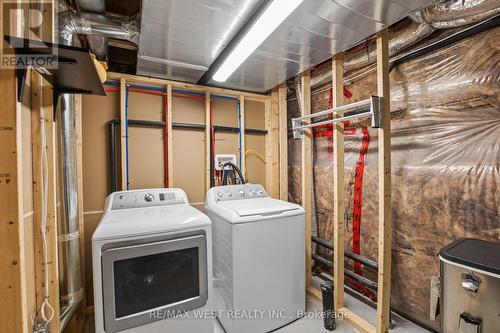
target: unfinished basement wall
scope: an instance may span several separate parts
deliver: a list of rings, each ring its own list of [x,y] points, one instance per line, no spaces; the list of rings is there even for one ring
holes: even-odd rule
[[[439,322],[429,320],[429,289],[431,276],[439,273],[438,252],[443,246],[460,237],[473,237],[498,242],[500,238],[500,46],[500,28],[497,27],[398,66],[391,71],[392,181],[393,261],[391,306],[434,329],[439,329]],[[363,172],[361,178],[362,185],[360,234],[361,254],[377,261],[377,238],[378,222],[377,131],[369,128],[363,133],[362,128],[368,123],[350,123],[346,130],[345,147],[346,234],[352,237],[346,239],[346,249],[352,249],[353,215],[353,190],[356,179],[356,169]],[[331,129],[317,129],[314,140],[314,180],[317,208],[317,233],[323,238],[333,241],[333,158]],[[301,193],[300,142],[292,139],[289,132],[289,196],[292,201],[299,202]],[[376,73],[372,71],[365,75],[347,82],[346,87],[353,96],[345,99],[346,103],[362,100],[376,94]],[[327,109],[330,102],[330,82],[312,90],[312,112]],[[299,116],[299,112],[292,81],[289,81],[288,118]],[[312,72],[312,77],[319,76],[332,65],[327,64]],[[363,267],[363,274],[376,281],[376,273]],[[363,141],[368,145],[365,157],[360,151]],[[352,263],[346,261],[346,267],[352,267]],[[332,253],[322,252],[331,258]]]
[[[83,148],[83,197],[85,236],[85,273],[87,305],[93,304],[91,249],[91,237],[101,218],[105,199],[110,193],[110,180],[108,123],[113,119],[120,119],[120,91],[109,91],[106,96],[83,96],[82,106]],[[173,187],[180,187],[187,193],[189,201],[195,207],[203,211],[206,189],[206,142],[204,129],[199,130],[172,128],[172,171]],[[133,189],[165,187],[165,133],[163,128],[129,126],[129,188]],[[200,98],[187,98],[182,95],[186,92],[174,88],[172,99],[172,122],[205,125],[206,115],[204,96]],[[163,96],[129,91],[128,105],[129,119],[161,121],[165,120]],[[247,173],[249,182],[266,184],[266,165],[256,155],[266,156],[265,135],[259,134],[245,134],[246,150],[251,152],[247,154]],[[223,126],[238,127],[237,99],[212,97],[213,122],[214,126]],[[245,129],[265,129],[265,102],[245,99]],[[215,154],[235,154],[239,164],[239,142],[237,133],[215,132]],[[118,125],[116,134],[117,169],[121,171],[120,162],[120,129]],[[120,189],[121,177],[118,173],[117,185]],[[105,85],[107,89],[117,87]]]

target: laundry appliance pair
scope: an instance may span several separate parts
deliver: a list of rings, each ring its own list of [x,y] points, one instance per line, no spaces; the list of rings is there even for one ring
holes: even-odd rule
[[[305,261],[304,210],[301,206],[270,198],[261,185],[246,184],[215,187],[207,191],[204,214],[190,205],[186,195],[181,189],[154,189],[114,192],[107,198],[103,217],[92,238],[94,285],[95,333],[154,333],[158,332],[187,333],[214,333],[215,317],[221,323],[227,333],[251,333],[268,332],[294,321],[305,310]]]

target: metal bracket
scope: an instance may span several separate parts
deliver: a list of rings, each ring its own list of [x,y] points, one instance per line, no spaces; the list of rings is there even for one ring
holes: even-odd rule
[[[383,97],[375,96],[371,96],[370,108],[371,116],[371,127],[374,128],[383,128],[383,116],[382,118],[383,110]]]
[[[292,119],[293,137],[295,139],[303,139],[304,134],[304,130],[302,129],[295,129],[298,127],[303,125],[304,124],[303,120],[299,119]]]
[[[320,112],[306,115],[292,119],[293,135],[294,139],[303,139],[304,133],[304,129],[308,128],[312,128],[324,125],[333,124],[350,120],[372,117],[371,124],[372,128],[383,128],[383,98],[378,96],[370,96],[372,98],[321,111]],[[306,119],[312,120],[312,118],[333,114],[341,114],[342,116],[335,118],[331,118],[320,121],[308,123],[305,122]]]

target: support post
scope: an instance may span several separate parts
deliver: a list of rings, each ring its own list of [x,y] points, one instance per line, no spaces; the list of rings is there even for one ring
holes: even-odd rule
[[[168,153],[167,154],[167,159],[168,181],[168,186],[169,188],[173,187],[173,181],[174,177],[173,172],[173,140],[172,117],[172,85],[167,85],[166,89],[167,97],[167,116],[166,114],[167,122],[167,135],[165,139],[167,142]]]
[[[305,251],[306,269],[306,288],[309,288],[312,284],[312,258],[311,260],[312,250],[311,232],[312,224],[312,174],[313,170],[312,159],[312,129],[304,129],[304,137],[302,141],[302,160],[301,164],[302,178],[302,191],[301,195],[302,201],[302,205],[305,210],[305,241],[306,247]],[[310,74],[310,70],[306,70],[301,77],[302,101],[301,109],[302,111],[301,117],[311,113]]]
[[[205,94],[205,150],[205,158],[206,156],[205,163],[205,185],[207,190],[210,189],[211,181],[211,169],[210,171],[211,159],[210,155],[211,147],[211,134],[210,121],[211,123],[210,114],[210,104],[211,96],[209,91],[206,91]]]
[[[120,78],[120,146],[121,170],[121,190],[127,190],[128,186],[127,181],[127,175],[128,171],[127,167],[127,134],[126,130],[127,126],[126,103],[126,92],[127,88],[126,85],[126,81],[124,78]]]
[[[47,203],[47,223],[46,227],[47,265],[49,280],[49,301],[55,311],[54,316],[49,328],[54,331],[59,331],[59,289],[57,211],[57,186],[56,135],[55,124],[53,118],[53,104],[51,87],[47,84],[39,74],[33,71],[32,77],[32,129],[33,193],[33,219],[35,226],[35,237],[34,241],[35,253],[35,275],[36,307],[39,311],[44,300],[45,280],[44,282],[45,262],[43,254],[43,242],[40,227],[42,212],[43,172],[40,164],[42,151],[46,149],[47,159],[48,190]],[[45,129],[46,147],[42,146],[41,120],[43,121]]]
[[[86,291],[85,275],[85,268],[86,266],[85,261],[87,257],[85,253],[85,232],[83,200],[83,118],[82,110],[83,108],[82,100],[83,98],[81,94],[74,95],[75,124],[76,138],[77,177],[78,217],[79,224],[80,244],[82,283],[83,290]],[[82,329],[85,323],[85,313],[84,313],[86,306],[86,293],[83,292],[81,303],[79,306],[78,315],[72,320],[75,322],[75,326]]]
[[[333,125],[334,175],[334,234],[334,251],[333,255],[334,271],[333,282],[334,280],[334,309],[341,309],[344,305],[344,255],[345,247],[344,208],[344,126],[342,122],[338,122]],[[342,105],[344,100],[343,91],[343,53],[339,53],[333,57],[332,64],[333,107],[338,107]],[[343,116],[343,113],[337,113],[332,116],[339,118]]]
[[[378,95],[383,98],[382,125],[378,130],[379,150],[378,158],[379,186],[379,201],[378,262],[379,267],[378,271],[377,314],[377,333],[383,333],[388,332],[390,324],[390,305],[391,283],[392,230],[391,217],[391,147],[390,104],[389,58],[388,47],[388,32],[387,28],[377,33],[377,85]]]
[[[288,199],[288,140],[287,117],[287,98],[286,83],[282,83],[278,88],[279,110],[278,120],[279,124],[279,193],[279,199],[287,201]]]
[[[268,133],[266,136],[266,175],[267,191],[270,196],[277,199],[279,195],[279,127],[278,119],[279,109],[278,90],[273,88],[270,101],[266,101],[266,110],[265,117],[266,129]]]
[[[1,270],[0,285],[2,297],[0,329],[1,332],[28,332],[27,320],[28,316],[26,305],[26,279],[24,267],[24,235],[22,223],[23,219],[22,184],[21,176],[22,172],[21,145],[21,110],[16,98],[16,85],[15,70],[3,69],[0,78],[0,151],[1,156],[0,161],[0,260]],[[3,47],[7,44],[2,39]]]
[[[241,143],[240,149],[241,157],[241,163],[240,168],[244,177],[246,178],[247,177],[246,170],[246,158],[245,153],[246,149],[245,140],[245,96],[240,94],[239,99],[239,106],[240,112],[239,116]]]

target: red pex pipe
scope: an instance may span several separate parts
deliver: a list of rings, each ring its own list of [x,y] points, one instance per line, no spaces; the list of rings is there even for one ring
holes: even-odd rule
[[[165,95],[165,92],[149,90],[142,89],[136,88],[129,88],[129,91],[142,93],[146,94],[157,95]]]
[[[352,221],[353,229],[353,238],[352,249],[355,254],[360,254],[360,229],[361,225],[362,203],[363,177],[364,173],[366,156],[368,152],[370,138],[368,128],[364,127],[362,129],[363,136],[358,160],[356,164],[354,180],[353,199]],[[373,299],[375,297],[374,293],[363,285],[356,281],[353,281],[357,288]],[[354,262],[354,272],[362,276],[363,276],[363,271],[360,262]]]
[[[213,124],[213,113],[212,102],[212,98],[210,98],[210,120],[211,140],[212,152],[213,168],[213,172],[214,182],[216,178],[215,158],[215,132]]]
[[[169,120],[168,113],[169,112],[168,107],[168,98],[165,94],[163,100],[164,104],[164,108],[165,128],[164,150],[165,158],[165,172],[164,170],[165,176],[165,187],[168,188],[169,186],[169,167],[168,169],[169,161],[169,149],[168,145],[169,141],[169,128],[168,124]]]

